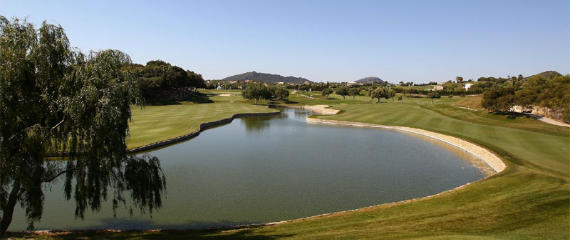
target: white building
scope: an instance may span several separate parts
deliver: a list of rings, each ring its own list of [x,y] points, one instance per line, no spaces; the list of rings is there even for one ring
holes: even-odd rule
[[[466,83],[464,86],[465,90],[467,90],[472,86],[474,85],[471,83]]]
[[[435,87],[434,85],[432,91],[439,91],[443,90],[443,86],[439,85],[435,85]]]

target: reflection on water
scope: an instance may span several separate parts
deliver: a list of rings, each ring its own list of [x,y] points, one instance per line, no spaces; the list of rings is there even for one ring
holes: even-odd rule
[[[280,118],[287,118],[286,114],[282,113],[282,114],[267,116],[257,116],[241,118],[240,121],[243,125],[245,128],[247,132],[254,133],[258,133],[262,132],[262,130],[270,127],[271,121],[268,121],[268,120]]]
[[[309,115],[310,112],[305,110],[301,110],[299,109],[293,112],[294,114],[295,119],[299,120],[303,120],[306,119],[307,115]]]
[[[138,209],[140,214],[151,213],[161,207],[166,186],[166,178],[161,168],[159,159],[146,154],[139,156],[128,156],[118,154],[108,157],[98,157],[91,155],[84,155],[77,158],[69,158],[40,162],[31,169],[29,174],[14,174],[3,176],[4,180],[11,178],[12,184],[11,189],[19,189],[21,197],[18,201],[21,208],[13,208],[13,206],[1,206],[0,209],[7,212],[13,209],[17,213],[12,225],[16,225],[15,229],[23,230],[23,224],[27,223],[29,228],[34,229],[35,222],[42,218],[42,212],[50,212],[43,209],[49,209],[55,206],[49,201],[43,202],[44,196],[52,196],[52,192],[57,193],[60,200],[59,204],[65,204],[65,211],[57,214],[65,214],[80,219],[84,218],[87,212],[100,210],[103,204],[113,215],[119,207],[124,207],[123,211],[134,212]],[[44,219],[52,216],[48,214],[43,214]]]
[[[153,228],[201,228],[276,221],[350,209],[430,195],[483,178],[484,174],[458,155],[431,142],[401,133],[376,129],[339,127],[310,125],[305,122],[307,112],[302,110],[284,109],[282,115],[267,117],[252,117],[237,119],[227,125],[207,130],[194,139],[151,152],[151,154],[160,158],[162,168],[167,178],[167,197],[163,199],[162,208],[152,214],[152,218],[147,215],[133,214],[121,209],[117,210],[117,218],[113,218],[109,202],[97,213],[86,212],[85,220],[79,221],[73,217],[74,204],[65,200],[59,186],[54,187],[52,191],[46,191],[44,218],[36,226],[40,228],[74,229],[81,228],[121,228],[130,229]],[[17,214],[11,229],[20,230],[26,228],[21,209]]]

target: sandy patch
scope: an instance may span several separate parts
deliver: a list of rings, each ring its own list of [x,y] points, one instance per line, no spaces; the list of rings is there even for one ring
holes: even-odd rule
[[[467,107],[466,107],[461,106],[457,108],[469,110],[472,111],[478,111],[478,110]]]
[[[226,93],[222,94],[217,95],[223,97],[228,97],[232,96],[232,94]]]
[[[562,122],[556,120],[551,118],[539,116],[537,119],[548,124],[550,124],[565,127],[570,127],[570,124],[569,124]]]
[[[330,108],[330,106],[326,105],[306,105],[301,108],[312,111],[320,115],[332,115],[336,114],[341,111],[339,110]]]

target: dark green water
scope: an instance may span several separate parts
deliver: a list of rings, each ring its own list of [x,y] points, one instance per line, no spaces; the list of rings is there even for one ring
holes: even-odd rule
[[[75,202],[64,200],[61,185],[56,184],[50,188],[45,188],[45,206],[42,220],[35,225],[37,229],[73,229],[116,228],[131,229],[154,228],[206,228],[248,223],[260,223],[290,219],[431,195],[446,190],[483,178],[484,174],[458,155],[436,144],[402,133],[375,129],[338,127],[310,125],[305,122],[306,111],[286,109],[280,117],[253,117],[237,119],[230,124],[208,130],[191,140],[149,153],[159,157],[167,178],[167,193],[162,208],[151,216],[136,213],[132,216],[125,210],[120,210],[114,219],[109,203],[98,213],[88,212],[83,221],[74,217]],[[18,209],[10,230],[22,230],[26,228],[22,210]]]

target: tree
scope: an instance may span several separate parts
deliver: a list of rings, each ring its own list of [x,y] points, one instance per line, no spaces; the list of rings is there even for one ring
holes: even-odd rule
[[[326,88],[322,90],[322,95],[327,97],[334,92],[333,91],[331,88]]]
[[[273,94],[272,94],[271,90],[262,83],[258,83],[254,82],[255,83],[251,83],[247,84],[246,88],[242,91],[242,96],[247,99],[254,99],[256,104],[260,99],[271,99],[271,98]]]
[[[569,74],[564,76],[555,76],[550,79],[548,86],[541,96],[541,99],[544,99],[541,106],[547,107],[555,111],[553,115],[555,118],[566,122],[570,122],[570,102],[567,100],[570,99],[570,78]]]
[[[491,112],[504,112],[509,111],[514,105],[515,92],[513,86],[508,86],[504,87],[496,87],[492,89],[487,91],[483,94],[483,98],[481,103],[484,108]]]
[[[391,98],[392,98],[393,102],[395,100],[393,99],[396,94],[395,90],[391,89],[393,88],[388,87],[387,86],[385,91],[386,93],[386,99]]]
[[[287,100],[289,95],[289,91],[287,89],[280,87],[276,87],[273,92],[273,97],[274,95],[277,99],[285,101]]]
[[[459,76],[456,77],[456,82],[458,83],[462,83],[463,81],[463,77]]]
[[[199,94],[193,90],[197,88],[207,87],[201,75],[194,72],[185,70],[179,67],[160,60],[148,61],[145,66],[138,64],[130,64],[125,67],[133,70],[137,75],[142,97],[146,103],[154,104],[169,103],[186,100],[189,100]]]
[[[402,95],[398,95],[398,102],[399,100],[402,104],[403,103],[403,99]]]
[[[131,191],[133,206],[151,211],[161,205],[161,196],[165,183],[158,159],[150,157],[138,158],[127,156],[125,140],[128,132],[128,122],[131,116],[130,105],[140,103],[136,78],[134,74],[122,67],[131,63],[128,55],[116,50],[107,50],[99,52],[92,52],[87,56],[72,50],[62,27],[45,23],[37,30],[29,23],[16,19],[11,22],[0,15],[0,120],[0,222],[0,235],[6,231],[11,222],[15,206],[19,203],[24,208],[30,229],[33,223],[41,218],[43,209],[43,189],[54,180],[63,177],[65,197],[69,200],[73,195],[76,205],[75,215],[82,218],[86,209],[99,210],[102,201],[111,195],[114,210],[121,203],[125,203],[124,191]],[[68,157],[63,161],[44,161],[49,153],[66,152]]]
[[[380,103],[382,98],[387,96],[386,89],[382,87],[378,87],[370,92],[370,96],[371,98],[375,98],[377,99],[377,103]]]
[[[441,98],[440,94],[436,91],[432,91],[428,93],[428,98],[430,98],[433,104],[433,100],[437,98]]]
[[[358,96],[360,93],[359,89],[355,88],[350,88],[348,92],[348,96],[349,95],[353,97],[353,100],[357,94]]]
[[[340,87],[338,87],[335,92],[337,93],[335,94],[341,95],[343,98],[344,101],[345,97],[346,96],[349,94],[349,90],[348,87],[342,86]]]

